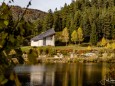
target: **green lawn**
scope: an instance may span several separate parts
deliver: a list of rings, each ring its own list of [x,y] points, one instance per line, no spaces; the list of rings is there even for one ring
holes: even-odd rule
[[[71,45],[69,46],[56,46],[52,47],[54,46],[50,46],[38,47],[39,48],[50,48],[50,47],[55,49],[58,50],[56,49],[66,50],[70,49],[77,50],[87,50],[88,47],[83,47],[76,45]],[[25,51],[28,52],[29,50],[30,49],[34,47],[30,46],[24,46],[20,48],[23,50],[21,51]],[[105,49],[102,47],[93,47],[95,46],[91,47],[91,49],[100,50],[101,49]]]
[[[33,47],[30,46],[24,46],[20,48],[22,49],[20,50],[28,52],[30,48],[31,49]]]

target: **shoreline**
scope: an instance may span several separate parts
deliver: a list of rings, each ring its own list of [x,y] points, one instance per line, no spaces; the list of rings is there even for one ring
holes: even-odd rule
[[[52,58],[39,58],[37,61],[37,63],[75,63],[79,62],[84,63],[99,63],[103,62],[108,63],[115,63],[115,59],[114,58],[108,59],[106,59],[106,60],[99,57],[100,58],[95,58],[89,57],[83,58],[77,57],[79,58],[54,58],[50,57]],[[91,60],[91,58],[92,58],[92,59]]]

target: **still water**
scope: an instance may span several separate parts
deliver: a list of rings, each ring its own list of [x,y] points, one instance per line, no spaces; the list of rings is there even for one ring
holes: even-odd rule
[[[60,63],[56,64],[46,64],[30,65],[31,66],[27,65],[17,66],[14,68],[14,70],[18,76],[20,83],[21,81],[22,86],[101,86],[100,83],[101,80],[105,78],[105,74],[108,72],[109,68],[109,65],[111,64],[103,63],[79,63],[63,64]]]

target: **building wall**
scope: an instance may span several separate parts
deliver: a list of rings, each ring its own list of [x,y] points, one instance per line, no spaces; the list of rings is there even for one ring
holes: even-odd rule
[[[39,40],[38,42],[38,46],[43,46],[43,40]]]
[[[43,46],[43,40],[33,41],[32,39],[31,44],[31,46]]]
[[[55,46],[55,42],[54,35],[46,37],[46,45]]]
[[[31,46],[47,46],[50,45],[50,46],[55,46],[55,36],[53,35],[52,36],[49,36],[42,40],[35,41],[31,40]],[[44,40],[46,43],[45,43],[46,45],[43,45],[44,44]],[[45,40],[46,40],[46,41]]]

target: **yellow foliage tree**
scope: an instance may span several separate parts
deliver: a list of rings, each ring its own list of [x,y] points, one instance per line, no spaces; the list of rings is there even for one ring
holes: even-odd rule
[[[79,27],[77,33],[78,31],[78,37],[79,45],[81,41],[82,43],[83,39],[83,31],[81,27]]]
[[[67,27],[65,27],[62,32],[62,36],[63,42],[66,42],[66,47],[67,45],[68,40],[69,42],[69,33]]]
[[[107,43],[106,39],[103,37],[101,41],[101,46],[105,46]]]
[[[113,50],[114,48],[115,50],[115,43],[113,43],[111,45]]]
[[[106,48],[109,49],[111,48],[111,46],[108,42]]]
[[[90,45],[87,47],[87,50],[91,50],[92,49]]]
[[[71,35],[71,41],[75,43],[75,45],[77,40],[78,40],[77,32],[78,31],[74,30]]]

